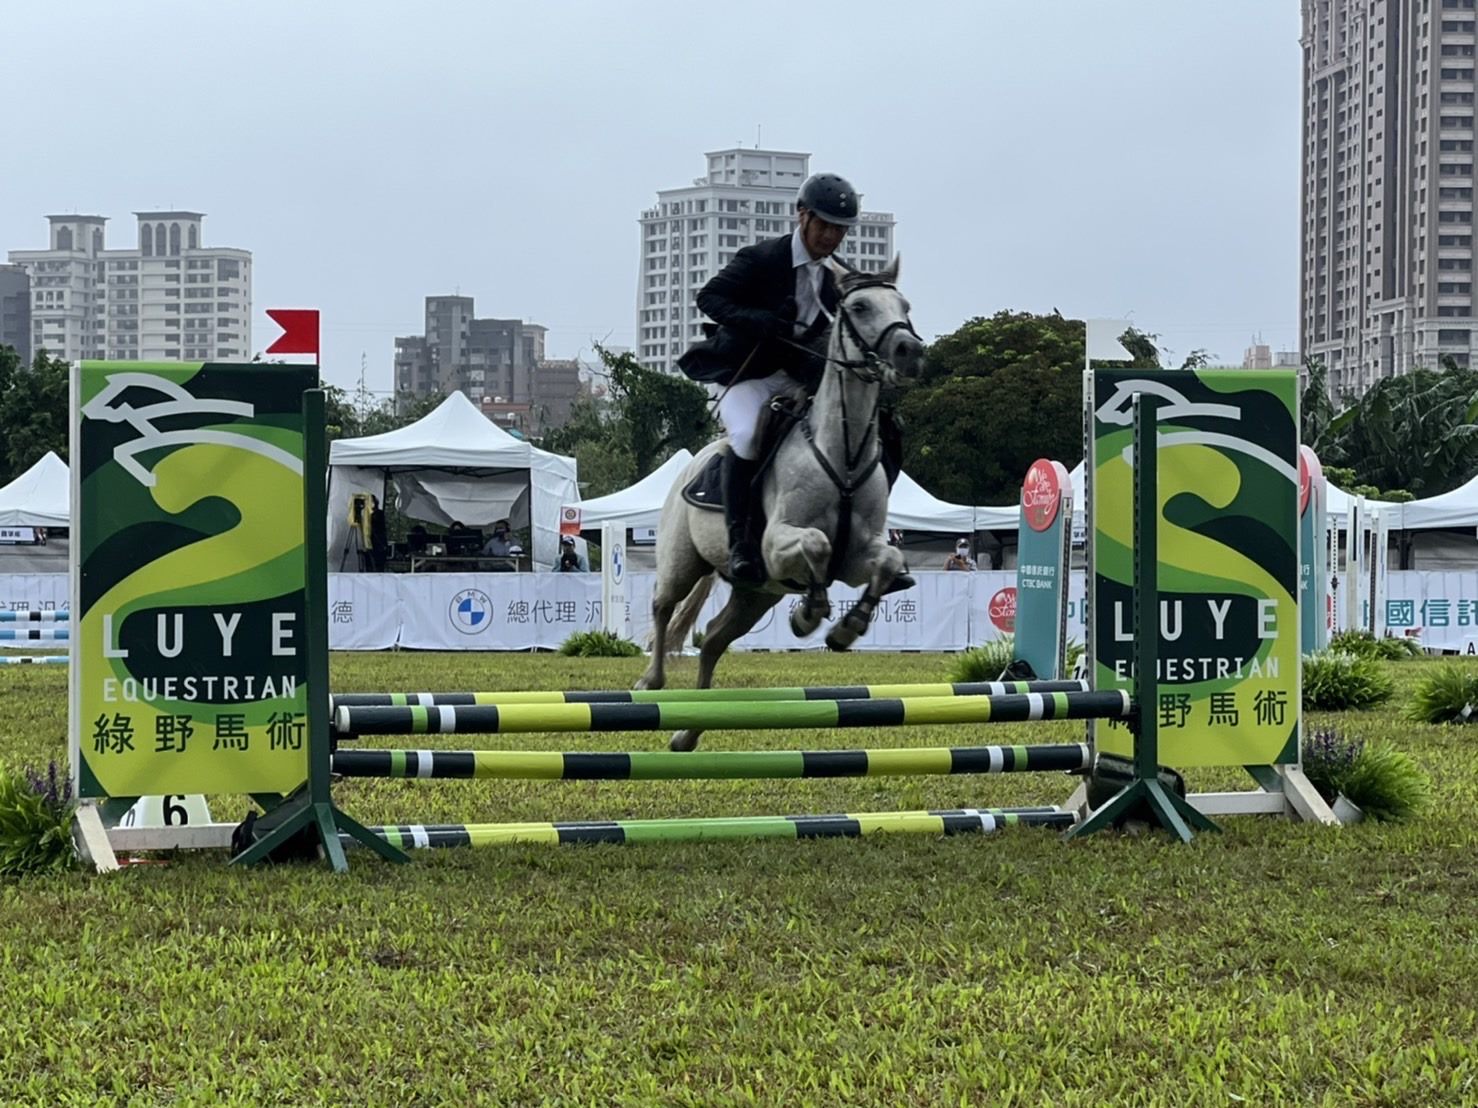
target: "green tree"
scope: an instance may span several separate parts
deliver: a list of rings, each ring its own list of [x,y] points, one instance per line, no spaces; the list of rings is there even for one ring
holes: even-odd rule
[[[1387,490],[1405,490],[1426,497],[1457,487],[1478,472],[1478,373],[1458,366],[1443,370],[1416,369],[1405,375],[1381,379],[1363,397],[1329,420],[1311,444],[1327,467],[1347,467],[1355,473],[1356,485]]]
[[[65,460],[68,456],[69,432],[69,366],[65,360],[51,358],[44,349],[38,351],[30,366],[24,365],[14,347],[0,346],[0,484],[7,483],[26,470],[48,451],[54,451]]]
[[[1070,467],[1082,457],[1082,408],[1081,379],[1084,356],[1084,323],[1060,316],[1005,311],[971,320],[929,346],[919,380],[906,385],[898,407],[905,424],[905,469],[920,483],[943,499],[975,504],[1008,502],[1016,496],[1027,468],[1037,457],[1051,457]]]
[[[706,391],[686,379],[645,368],[629,353],[616,354],[597,344],[596,350],[608,376],[611,401],[605,408],[588,399],[577,400],[567,424],[544,435],[542,447],[577,458],[585,496],[597,496],[617,490],[650,473],[680,449],[699,450],[713,438],[717,430]]]

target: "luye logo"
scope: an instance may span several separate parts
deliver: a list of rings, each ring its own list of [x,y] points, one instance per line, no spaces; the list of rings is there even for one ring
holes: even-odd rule
[[[449,609],[449,619],[455,628],[465,634],[478,634],[485,630],[492,623],[493,603],[487,594],[477,589],[466,589],[453,596]]]

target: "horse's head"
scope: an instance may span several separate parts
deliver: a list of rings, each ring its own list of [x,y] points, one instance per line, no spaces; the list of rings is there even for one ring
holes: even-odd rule
[[[896,257],[879,273],[868,273],[847,269],[829,258],[827,262],[837,282],[839,297],[836,324],[842,346],[842,363],[854,372],[892,384],[899,374],[913,374],[923,355],[923,344],[909,320],[909,304],[896,287],[900,259]]]

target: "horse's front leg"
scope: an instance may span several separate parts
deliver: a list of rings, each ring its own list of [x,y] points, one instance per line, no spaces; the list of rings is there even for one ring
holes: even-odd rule
[[[769,524],[763,537],[762,548],[768,572],[772,580],[795,582],[806,588],[808,593],[823,588],[832,552],[832,545],[825,533],[814,527],[799,527],[776,521]]]
[[[878,539],[874,541],[865,551],[860,560],[866,571],[861,575],[866,582],[863,595],[841,620],[833,626],[826,638],[826,645],[833,650],[841,651],[849,649],[861,635],[865,633],[872,620],[881,597],[897,575],[903,571],[904,561],[902,552]]]

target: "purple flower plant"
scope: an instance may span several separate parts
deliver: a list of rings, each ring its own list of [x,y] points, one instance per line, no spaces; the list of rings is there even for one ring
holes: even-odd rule
[[[60,779],[56,762],[52,759],[45,774],[27,765],[23,771],[29,787],[42,798],[49,810],[58,815],[62,814],[72,801],[72,784],[69,778]]]

